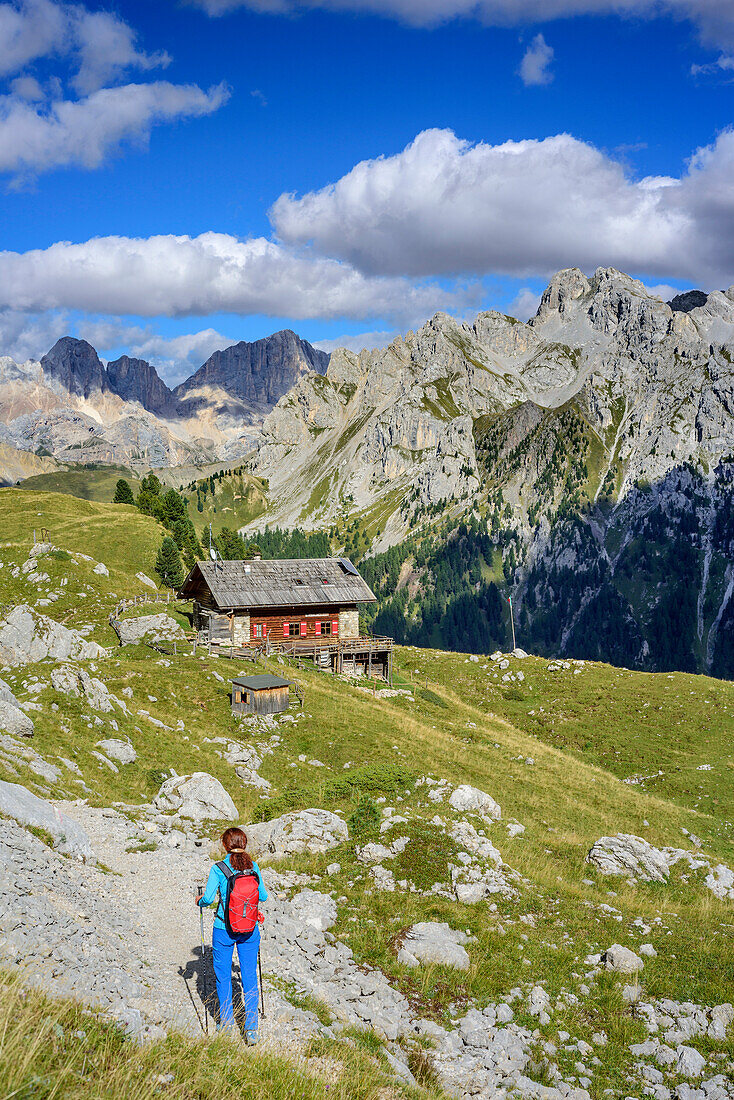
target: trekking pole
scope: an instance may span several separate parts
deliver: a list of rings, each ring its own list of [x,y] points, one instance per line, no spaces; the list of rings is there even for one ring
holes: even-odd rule
[[[202,970],[202,979],[204,998],[205,1029],[205,1033],[208,1037],[208,989],[207,976],[206,957],[204,933],[204,923],[203,908],[198,905],[200,913],[200,926],[201,948]],[[195,890],[197,901],[202,896],[204,891],[203,887],[197,886]]]
[[[260,1012],[263,1019],[266,1015],[264,1003],[264,995],[262,978],[261,959],[260,951],[258,951],[258,970],[260,994]]]

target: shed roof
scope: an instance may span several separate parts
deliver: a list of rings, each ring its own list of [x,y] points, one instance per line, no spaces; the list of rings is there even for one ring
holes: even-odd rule
[[[200,578],[206,583],[218,607],[224,609],[272,607],[340,605],[376,601],[375,597],[350,560],[343,558],[326,558],[322,559],[292,559],[237,561],[202,561],[195,563],[180,592],[183,597],[194,594]]]
[[[271,674],[259,674],[257,675],[236,678],[231,681],[235,685],[254,691],[270,689],[290,686],[293,681]]]

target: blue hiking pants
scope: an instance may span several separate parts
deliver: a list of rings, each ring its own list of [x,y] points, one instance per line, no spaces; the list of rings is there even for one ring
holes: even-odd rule
[[[230,1027],[235,1025],[232,1000],[232,964],[234,947],[237,946],[243,990],[243,998],[245,1013],[245,1027],[247,1031],[256,1031],[258,1027],[258,998],[257,961],[260,943],[260,930],[258,926],[250,934],[233,938],[225,930],[214,925],[212,938],[213,962],[219,1005],[219,1028]]]

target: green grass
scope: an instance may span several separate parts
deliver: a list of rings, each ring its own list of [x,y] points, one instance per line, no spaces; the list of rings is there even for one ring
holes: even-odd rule
[[[26,578],[12,578],[9,567],[26,559],[29,524],[45,518],[55,544],[70,554],[81,549],[110,566],[111,578],[95,576],[90,563],[53,556],[41,560],[55,587],[67,575],[64,597],[45,611],[72,624],[90,623],[111,648],[108,656],[86,666],[130,707],[93,723],[86,699],[58,695],[51,686],[47,663],[2,672],[19,699],[37,702],[33,748],[52,763],[65,756],[79,766],[87,792],[65,766],[53,784],[20,765],[15,776],[0,763],[0,776],[45,795],[87,798],[92,805],[149,801],[173,767],[180,774],[203,770],[219,778],[234,800],[243,823],[310,806],[336,810],[364,825],[363,834],[327,853],[291,857],[279,866],[320,877],[333,861],[342,869],[326,881],[340,901],[334,934],[352,948],[357,962],[379,966],[408,997],[418,1013],[446,1021],[472,1003],[482,1007],[521,983],[543,981],[551,995],[580,989],[587,955],[618,943],[652,942],[660,954],[644,964],[644,995],[713,1004],[734,999],[734,942],[730,934],[731,904],[717,901],[696,875],[676,868],[665,886],[600,877],[584,860],[597,838],[618,832],[639,834],[655,844],[693,847],[684,830],[697,835],[711,859],[734,865],[731,733],[734,710],[734,684],[683,674],[641,674],[589,662],[559,670],[540,658],[512,659],[509,671],[524,673],[524,681],[504,682],[490,659],[411,648],[396,650],[396,678],[411,694],[384,698],[321,672],[300,667],[295,674],[305,693],[305,707],[279,726],[280,739],[259,770],[272,785],[269,799],[241,783],[218,754],[213,738],[266,739],[230,714],[228,680],[243,670],[237,662],[192,655],[182,644],[176,657],[162,658],[144,646],[117,648],[106,618],[118,595],[135,589],[134,575],[158,544],[159,525],[129,509],[75,500],[71,497],[2,490],[0,516],[9,542],[0,548],[0,603],[33,596]],[[466,907],[447,897],[420,893],[447,879],[454,844],[446,834],[457,817],[446,801],[432,802],[418,779],[424,775],[477,786],[499,801],[504,819],[486,828],[507,865],[518,872],[517,895]],[[592,1092],[596,1100],[604,1087],[623,1087],[629,1045],[640,1029],[619,999],[619,982],[605,978],[575,1005],[558,1012],[541,1033],[556,1042],[559,1027],[587,1040],[602,1027],[610,1036]],[[445,921],[474,935],[467,973],[433,965],[410,970],[397,962],[397,946],[406,929],[419,920]],[[178,1096],[227,1097],[235,1086],[210,1046],[190,1049]],[[411,838],[402,855],[384,864],[417,888],[381,894],[355,853],[355,843],[372,838],[388,844],[401,834]],[[114,774],[91,754],[103,736],[129,737],[139,758]],[[382,835],[375,812],[387,806],[408,820]],[[179,1066],[172,1037],[156,1064]],[[370,1058],[368,1050],[336,1043],[340,1056]],[[503,824],[514,817],[526,832],[510,839]],[[104,1097],[109,1063],[98,1057]],[[69,1096],[92,1096],[83,1080]],[[219,1088],[198,1082],[205,1068]],[[641,774],[654,777],[632,785],[621,781]],[[302,755],[325,765],[292,764]],[[634,923],[638,918],[650,927],[644,935]]]
[[[112,502],[117,480],[123,478],[129,482],[135,495],[139,487],[139,477],[130,469],[124,466],[106,465],[91,465],[74,467],[45,474],[34,475],[23,480],[20,489],[34,491],[59,493],[97,502]]]

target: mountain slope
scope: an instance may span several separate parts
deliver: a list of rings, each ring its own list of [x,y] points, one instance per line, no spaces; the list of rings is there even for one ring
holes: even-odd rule
[[[525,644],[543,652],[610,659],[637,667],[711,669],[733,676],[730,609],[732,572],[729,514],[734,437],[734,288],[678,310],[649,294],[642,284],[612,269],[599,269],[590,281],[577,268],[557,274],[545,292],[536,316],[527,325],[495,313],[482,314],[469,326],[442,314],[382,351],[334,352],[325,376],[307,375],[283,398],[265,421],[262,442],[249,468],[270,485],[269,523],[331,528],[342,537],[348,516],[371,552],[378,554],[421,529],[429,541],[448,538],[461,520],[474,517],[495,547],[482,567],[496,573],[495,555],[500,554],[503,587],[514,594]],[[420,618],[427,593],[436,593],[436,579],[423,567],[413,579],[421,594],[402,610]]]

